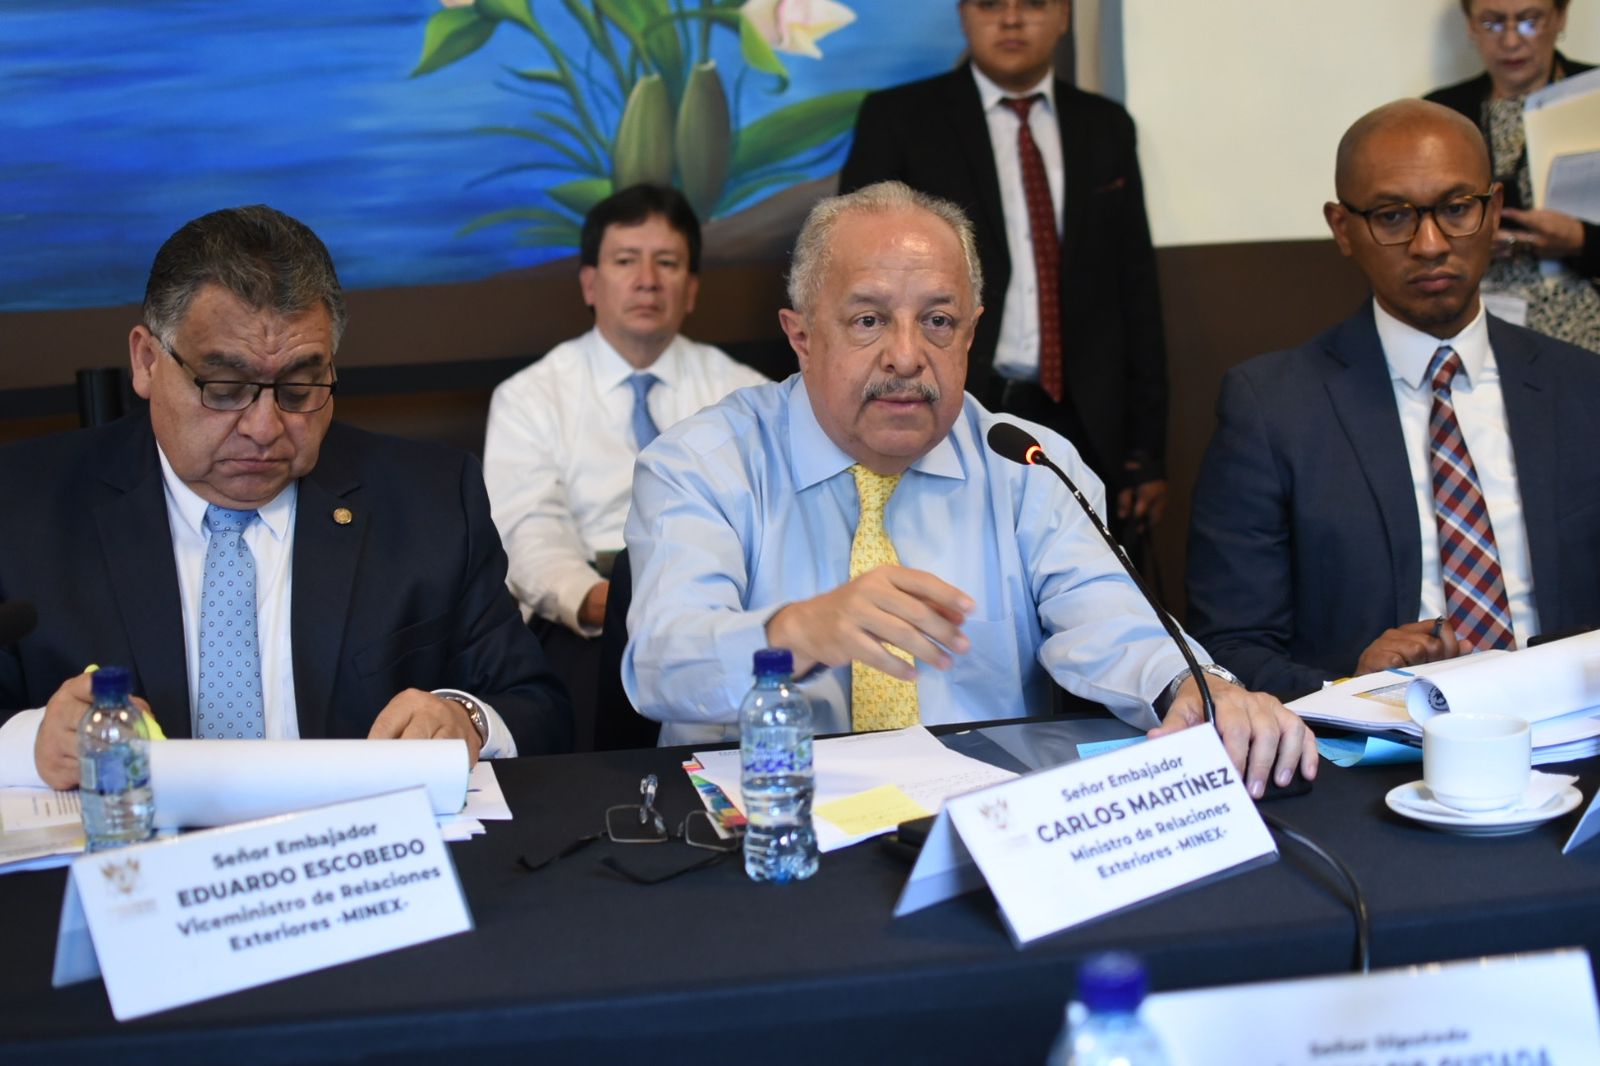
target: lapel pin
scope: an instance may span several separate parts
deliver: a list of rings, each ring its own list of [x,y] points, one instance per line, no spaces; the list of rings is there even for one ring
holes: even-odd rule
[[[335,523],[342,526],[350,524],[353,520],[353,515],[350,509],[343,507],[338,507],[332,513],[332,517]]]

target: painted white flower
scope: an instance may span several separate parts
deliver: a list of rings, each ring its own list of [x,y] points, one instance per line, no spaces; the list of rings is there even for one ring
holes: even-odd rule
[[[471,7],[476,0],[439,0],[441,6],[447,8]]]
[[[814,42],[856,20],[856,15],[851,9],[835,0],[747,0],[740,9],[741,14],[747,19],[776,51],[822,59],[822,53]]]

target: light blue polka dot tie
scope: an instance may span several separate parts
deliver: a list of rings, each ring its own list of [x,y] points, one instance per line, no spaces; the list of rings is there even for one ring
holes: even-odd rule
[[[235,510],[209,505],[204,520],[210,532],[203,571],[200,619],[200,662],[196,736],[202,739],[259,739],[264,737],[264,715],[257,622],[255,561],[242,533],[258,514],[253,510]]]
[[[632,416],[632,426],[637,448],[642,450],[658,436],[659,431],[650,413],[647,403],[649,390],[661,380],[653,373],[635,373],[628,380],[634,392],[634,406]]]

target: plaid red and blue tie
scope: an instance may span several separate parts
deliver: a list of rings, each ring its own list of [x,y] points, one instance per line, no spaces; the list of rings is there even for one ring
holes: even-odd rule
[[[1452,382],[1463,366],[1459,355],[1447,344],[1436,351],[1428,367],[1433,394],[1429,425],[1430,457],[1442,577],[1449,621],[1465,652],[1514,647],[1512,621],[1494,534],[1475,467],[1469,453],[1452,404]]]
[[[1004,98],[1001,103],[1017,115],[1019,122],[1018,146],[1036,275],[1039,321],[1039,384],[1054,401],[1061,402],[1064,392],[1064,378],[1059,284],[1060,246],[1053,203],[1044,162],[1029,125],[1029,114],[1035,103],[1043,99],[1042,93],[1023,98]]]

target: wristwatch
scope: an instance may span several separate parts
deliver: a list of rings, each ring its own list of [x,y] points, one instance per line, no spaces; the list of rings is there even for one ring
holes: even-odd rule
[[[489,725],[487,717],[483,709],[476,701],[469,697],[458,693],[441,693],[439,698],[456,703],[464,709],[480,739],[480,746],[488,741]]]
[[[1154,709],[1158,715],[1164,716],[1174,700],[1183,684],[1193,676],[1189,670],[1184,670],[1173,679],[1155,702]],[[1201,672],[1233,685],[1244,687],[1239,678],[1226,668],[1214,663],[1200,665]]]

